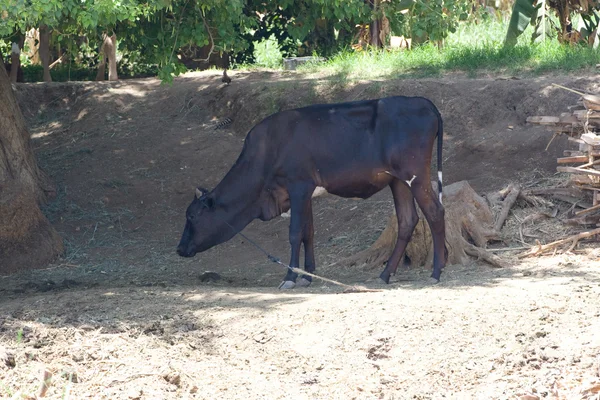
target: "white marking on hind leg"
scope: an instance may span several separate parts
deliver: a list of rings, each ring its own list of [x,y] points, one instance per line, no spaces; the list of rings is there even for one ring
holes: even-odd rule
[[[409,180],[406,180],[406,182],[410,188],[412,184],[412,183],[416,177],[416,175],[412,175],[414,176]]]
[[[312,197],[313,198],[324,195],[328,193],[326,189],[324,187],[318,186],[317,186],[313,192]]]
[[[441,190],[443,186],[442,171],[438,171],[438,179],[440,192],[439,193],[439,202],[442,203],[442,190]]]

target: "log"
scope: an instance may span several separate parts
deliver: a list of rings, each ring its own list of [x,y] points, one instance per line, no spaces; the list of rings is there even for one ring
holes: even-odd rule
[[[548,250],[556,248],[567,243],[571,243],[570,249],[573,249],[579,240],[599,234],[600,234],[600,228],[590,231],[586,232],[582,232],[564,239],[553,242],[545,245],[541,245],[533,248],[529,251],[525,253],[520,254],[517,258],[526,258],[526,257],[539,255]]]
[[[511,184],[510,191],[506,196],[503,205],[502,209],[494,225],[494,230],[499,233],[501,229],[508,216],[510,210],[515,203],[517,199],[520,192],[520,188]]]
[[[562,157],[557,159],[557,163],[559,164],[572,163],[584,163],[588,161],[590,157],[583,155],[581,156],[576,156]]]
[[[463,239],[464,243],[465,252],[469,255],[483,260],[494,267],[501,268],[508,267],[508,264],[499,257],[482,248],[474,246]]]

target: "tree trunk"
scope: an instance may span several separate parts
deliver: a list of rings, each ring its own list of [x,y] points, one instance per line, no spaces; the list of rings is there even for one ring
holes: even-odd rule
[[[50,31],[46,25],[41,25],[39,29],[39,52],[41,61],[43,68],[43,82],[51,82],[52,80],[49,67],[50,61]]]
[[[18,79],[23,74],[20,74],[20,55],[24,42],[24,36],[20,36],[18,43],[13,41],[11,49],[11,62],[10,81],[13,83],[23,79]]]
[[[99,63],[98,72],[96,77],[96,81],[100,81],[104,80],[105,76],[106,63],[107,57],[109,66],[108,80],[113,81],[118,80],[117,68],[116,51],[116,44],[117,40],[116,33],[113,32],[113,36],[108,36],[107,33],[103,34],[103,40],[100,46],[99,53]]]
[[[466,264],[474,255],[495,266],[504,266],[502,260],[484,249],[489,241],[499,239],[498,233],[493,228],[494,218],[487,204],[483,198],[476,194],[466,181],[460,181],[444,188],[444,199],[446,230],[446,240],[449,253],[448,264]],[[378,268],[388,260],[396,243],[398,227],[396,216],[392,215],[389,220],[387,226],[375,243],[369,248],[341,262],[345,265],[366,265]],[[427,223],[419,208],[419,221],[407,246],[405,253],[409,258],[412,265],[423,265],[431,269],[433,258],[433,248],[431,234]],[[437,182],[433,182],[433,188],[437,188]]]
[[[371,21],[370,30],[370,42],[371,46],[378,48],[381,47],[381,44],[379,36],[380,26],[380,20],[378,19],[374,19]]]
[[[28,47],[28,51],[27,55],[32,64],[38,65],[42,63],[41,62],[39,52],[39,31],[35,28],[31,28],[27,33],[25,41]]]
[[[382,48],[386,45],[387,39],[391,32],[390,23],[384,12],[380,12],[380,0],[369,1],[372,12],[372,19],[369,28],[369,42],[372,47],[378,48]]]
[[[117,50],[117,38],[116,33],[113,32],[113,35],[107,38],[107,51],[106,51],[108,58],[109,67],[108,80],[110,81],[114,81],[118,80],[117,69],[116,48]]]
[[[0,275],[21,270],[43,267],[63,252],[62,240],[39,209],[39,204],[45,202],[55,191],[49,179],[37,166],[24,120],[15,97],[0,55],[0,257]]]

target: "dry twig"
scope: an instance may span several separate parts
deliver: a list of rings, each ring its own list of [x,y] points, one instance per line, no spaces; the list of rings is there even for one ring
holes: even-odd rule
[[[464,241],[464,248],[466,253],[471,256],[476,257],[485,261],[494,267],[501,268],[507,267],[507,264],[499,257],[493,254],[482,248],[473,245],[465,240]]]
[[[42,381],[38,390],[38,397],[43,397],[45,396],[47,391],[50,386],[52,377],[53,376],[51,372],[47,370],[44,370],[42,376]]]
[[[571,243],[571,247],[567,251],[574,249],[579,240],[599,234],[600,234],[600,228],[589,231],[580,233],[561,240],[560,240],[544,245],[539,244],[538,246],[533,248],[528,252],[521,254],[517,257],[522,258],[539,255],[548,250],[556,248],[564,244]]]

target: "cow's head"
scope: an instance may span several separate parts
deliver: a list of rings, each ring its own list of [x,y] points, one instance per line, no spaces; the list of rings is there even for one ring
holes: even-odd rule
[[[237,233],[228,221],[230,217],[224,207],[219,206],[217,201],[212,194],[205,189],[197,187],[195,197],[192,202],[188,207],[186,213],[186,224],[179,244],[177,248],[177,252],[180,256],[187,257],[193,257],[196,253],[205,251],[214,246],[228,240]]]

